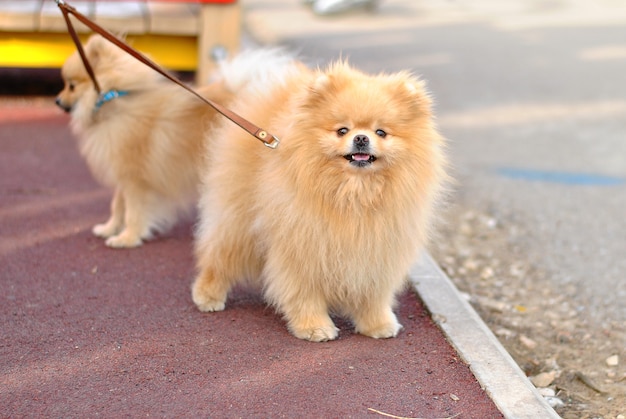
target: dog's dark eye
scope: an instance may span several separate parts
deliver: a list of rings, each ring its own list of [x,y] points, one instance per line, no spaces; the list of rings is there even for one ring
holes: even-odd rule
[[[379,137],[384,138],[388,135],[387,134],[384,130],[379,129],[375,132]]]
[[[341,137],[345,135],[349,132],[349,129],[345,127],[343,127],[337,130],[337,134],[340,138]]]
[[[75,85],[72,83],[70,83],[69,86],[69,90],[73,92],[75,88]]]

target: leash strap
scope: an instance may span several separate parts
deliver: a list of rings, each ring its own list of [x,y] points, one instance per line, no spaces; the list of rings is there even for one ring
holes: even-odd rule
[[[202,96],[187,85],[165,71],[160,66],[119,39],[111,33],[83,15],[63,0],[55,0],[62,12],[68,28],[68,31],[77,47],[80,56],[83,61],[87,71],[94,84],[96,90],[100,95],[101,91],[92,68],[87,59],[79,38],[69,18],[69,14],[74,15],[79,21],[141,62],[150,67],[171,81],[177,84],[213,108],[218,112],[259,140],[266,146],[270,148],[275,149],[280,142],[278,138],[237,114],[222,106]]]
[[[57,1],[57,3],[61,9],[65,21],[69,32],[76,46],[80,56],[83,62],[87,72],[93,83],[96,91],[99,94],[101,94],[101,89],[98,83],[93,70],[87,58],[81,43],[77,34],[69,18],[68,6],[63,3],[63,6],[60,4],[64,1],[63,0]]]

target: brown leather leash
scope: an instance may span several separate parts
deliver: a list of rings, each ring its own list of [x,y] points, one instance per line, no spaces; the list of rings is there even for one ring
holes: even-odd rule
[[[55,0],[62,12],[70,34],[76,46],[80,56],[98,94],[102,93],[93,70],[89,63],[79,38],[68,15],[70,14],[74,15],[76,19],[141,62],[150,67],[171,81],[177,84],[213,108],[218,112],[259,140],[266,146],[270,148],[275,149],[281,141],[278,138],[235,113],[224,107],[202,96],[190,87],[179,80],[175,77],[169,74],[153,61],[123,42],[110,32],[100,26],[79,12],[63,0]]]

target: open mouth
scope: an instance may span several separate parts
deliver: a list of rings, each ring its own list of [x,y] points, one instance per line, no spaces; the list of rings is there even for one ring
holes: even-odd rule
[[[343,157],[350,162],[353,166],[363,167],[369,165],[374,162],[377,158],[373,155],[364,153],[356,153],[354,154],[348,154]]]

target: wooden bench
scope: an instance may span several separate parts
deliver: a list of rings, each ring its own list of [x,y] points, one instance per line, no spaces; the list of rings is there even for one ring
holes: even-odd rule
[[[179,71],[195,71],[197,82],[206,82],[208,75],[215,63],[214,54],[224,48],[228,54],[236,52],[240,47],[241,17],[240,3],[236,0],[148,0],[138,1],[116,0],[65,0],[73,7],[113,33],[125,34],[129,43],[134,47],[147,54],[168,69]],[[0,67],[35,68],[59,68],[75,48],[69,35],[62,14],[54,0],[0,0]],[[76,21],[77,30],[85,40],[90,30]]]

